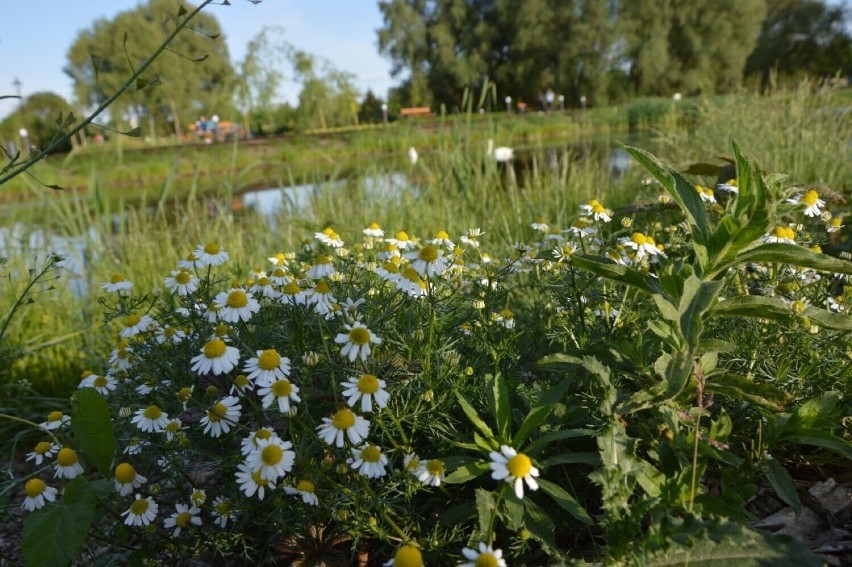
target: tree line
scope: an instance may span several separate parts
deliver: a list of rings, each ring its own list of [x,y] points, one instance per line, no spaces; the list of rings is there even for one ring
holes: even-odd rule
[[[822,0],[380,0],[383,25],[377,32],[379,52],[390,60],[399,85],[384,96],[357,92],[352,75],[288,42],[281,28],[265,27],[249,42],[245,59],[232,64],[217,18],[203,11],[138,82],[99,118],[99,136],[142,128],[146,135],[191,138],[202,117],[222,117],[232,133],[244,135],[324,128],[383,120],[385,102],[393,109],[406,106],[458,109],[484,91],[498,94],[485,102],[493,109],[503,109],[503,97],[535,107],[547,92],[561,94],[565,106],[596,105],[618,102],[631,97],[728,93],[745,85],[763,89],[805,77],[848,76],[852,71],[852,41],[845,5],[829,5]],[[27,125],[31,144],[45,144],[56,130],[56,118],[94,108],[111,93],[148,57],[180,16],[174,0],[149,0],[135,8],[98,21],[80,32],[68,51],[65,71],[73,80],[75,101],[66,101],[54,93],[34,93],[25,98],[17,111],[0,123],[0,141],[17,139],[20,126]],[[301,87],[297,105],[286,104],[280,95],[284,80],[296,81]],[[83,137],[69,143],[85,143]]]
[[[503,95],[535,105],[548,88],[565,96],[566,104],[578,106],[582,96],[590,104],[607,104],[635,96],[654,95],[727,93],[747,84],[766,89],[778,80],[795,80],[804,76],[827,77],[852,73],[852,45],[844,6],[828,5],[820,0],[383,0],[378,3],[385,23],[379,31],[379,51],[391,59],[393,74],[402,81],[394,96],[407,104],[458,107],[466,94],[494,84],[500,95],[491,104],[502,105]]]

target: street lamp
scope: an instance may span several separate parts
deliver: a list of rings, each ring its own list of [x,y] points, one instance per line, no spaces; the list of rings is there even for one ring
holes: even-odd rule
[[[387,125],[388,119],[388,106],[386,103],[382,103],[381,106],[382,113],[383,117],[383,123]]]
[[[511,96],[507,96],[505,97],[506,111],[507,113],[511,113],[511,106],[512,98]]]

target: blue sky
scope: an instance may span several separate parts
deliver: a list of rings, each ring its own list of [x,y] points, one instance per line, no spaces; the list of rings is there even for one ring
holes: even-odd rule
[[[266,0],[255,6],[247,0],[230,0],[231,6],[212,5],[205,9],[207,13],[215,15],[222,27],[233,63],[244,57],[247,43],[266,25],[281,26],[285,31],[285,38],[299,49],[327,58],[339,69],[353,73],[356,85],[363,93],[369,88],[382,97],[394,82],[389,75],[390,63],[378,54],[376,30],[383,24],[376,0]],[[20,81],[23,96],[40,91],[52,91],[70,99],[72,83],[62,70],[66,63],[67,51],[81,30],[89,28],[96,19],[112,17],[118,13],[136,7],[141,0],[5,0],[0,11],[0,95],[16,95],[13,84],[16,78]],[[0,119],[10,113],[18,103],[15,99],[0,100]],[[293,102],[298,92],[296,85],[290,84],[283,95]]]

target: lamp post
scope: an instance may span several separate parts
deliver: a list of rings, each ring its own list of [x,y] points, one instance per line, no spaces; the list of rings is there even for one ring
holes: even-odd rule
[[[383,117],[383,123],[386,124],[388,123],[388,106],[386,103],[382,103],[381,106],[382,113]]]
[[[511,109],[512,97],[510,96],[506,96],[505,98],[506,110],[507,114],[511,113]]]

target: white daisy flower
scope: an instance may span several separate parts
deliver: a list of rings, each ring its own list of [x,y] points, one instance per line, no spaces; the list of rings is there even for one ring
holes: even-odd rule
[[[261,276],[249,290],[251,293],[256,294],[264,298],[272,300],[277,300],[280,294],[276,291],[273,285],[274,283],[268,276]]]
[[[128,338],[156,327],[156,322],[152,317],[145,315],[129,314],[122,319],[123,327],[120,332],[119,335],[124,338]]]
[[[653,238],[642,233],[638,232],[634,232],[630,237],[623,237],[618,240],[622,245],[635,251],[636,262],[641,261],[642,258],[659,255],[665,257],[665,255],[656,244]]]
[[[158,344],[168,344],[175,345],[180,343],[188,336],[184,330],[168,325],[164,325],[158,329],[155,338]]]
[[[318,314],[325,315],[334,310],[334,306],[337,300],[333,294],[331,288],[326,280],[322,278],[314,287],[306,292],[306,304],[314,306],[314,311]]]
[[[112,351],[109,360],[111,367],[117,371],[126,371],[132,369],[132,361],[136,359],[131,346],[124,345]]]
[[[221,292],[215,297],[214,302],[219,308],[218,316],[220,320],[230,323],[236,323],[240,321],[247,322],[260,310],[260,304],[251,294],[240,288],[233,288],[226,292]]]
[[[294,280],[284,285],[280,298],[281,303],[285,305],[305,305],[307,296],[310,291],[302,289],[300,285]]]
[[[606,223],[611,221],[612,211],[608,209],[596,199],[593,199],[586,204],[580,206],[581,211],[584,216],[590,216],[593,220]]]
[[[589,236],[597,233],[597,229],[591,226],[588,218],[578,218],[573,221],[571,226],[565,231],[572,235],[579,237]]]
[[[199,423],[204,426],[203,433],[208,434],[212,437],[217,438],[223,433],[228,433],[233,425],[239,422],[241,411],[239,399],[233,396],[226,396],[214,404],[201,419]]]
[[[203,506],[206,502],[206,491],[203,489],[198,489],[196,488],[191,491],[189,499],[191,504],[198,507]]]
[[[420,482],[428,486],[440,486],[442,480],[446,472],[446,468],[442,460],[437,459],[433,459],[426,462],[420,462],[413,474]]]
[[[167,289],[172,293],[182,297],[192,294],[197,290],[200,279],[186,269],[171,271],[170,276],[164,277],[164,283]]]
[[[52,411],[47,416],[47,420],[39,424],[40,427],[45,430],[54,430],[66,424],[70,423],[70,416],[65,415],[59,411]]]
[[[530,228],[535,231],[543,233],[547,233],[550,229],[550,225],[540,219],[535,222],[531,223]]]
[[[235,517],[234,506],[232,501],[222,496],[217,496],[212,503],[212,511],[215,517],[213,523],[225,529],[228,520],[233,520]]]
[[[576,246],[570,243],[564,243],[554,248],[552,253],[555,259],[559,262],[568,262],[573,254],[575,254],[577,250]]]
[[[791,227],[776,226],[772,232],[762,237],[763,241],[770,243],[779,243],[796,244],[795,240],[796,236],[796,231]]]
[[[819,217],[822,213],[822,207],[824,207],[826,203],[824,200],[819,198],[818,192],[814,189],[810,189],[802,194],[797,195],[792,198],[787,200],[786,202],[796,204],[804,204],[806,207],[804,212],[805,216],[812,217]]]
[[[426,281],[421,278],[419,273],[410,265],[401,270],[399,276],[395,281],[397,289],[407,294],[412,297],[422,297],[428,295],[428,285]]]
[[[390,396],[386,389],[386,382],[371,374],[364,374],[359,377],[351,377],[340,385],[344,390],[341,394],[347,398],[347,402],[350,407],[354,407],[360,398],[362,412],[372,412],[372,403],[374,399],[376,404],[380,408],[386,407]]]
[[[292,277],[288,275],[286,269],[280,266],[279,266],[268,276],[271,283],[277,286],[282,286],[287,284],[294,280]]]
[[[279,252],[274,257],[268,257],[268,261],[273,264],[273,266],[285,268],[289,257],[288,253]]]
[[[433,239],[428,242],[431,244],[444,248],[450,252],[455,249],[455,245],[450,238],[448,233],[443,230],[439,230],[435,235]]]
[[[362,417],[355,414],[348,408],[342,408],[335,413],[331,418],[322,418],[323,423],[317,427],[319,437],[327,444],[342,447],[344,446],[344,433],[352,444],[358,444],[368,436],[370,424],[369,421]]]
[[[367,228],[363,229],[362,233],[366,236],[377,238],[381,238],[384,236],[384,232],[376,222],[372,222]]]
[[[317,280],[323,278],[329,278],[338,272],[337,271],[332,262],[332,257],[325,255],[318,255],[315,259],[314,264],[307,270],[307,276],[312,279]]]
[[[203,521],[199,515],[201,511],[198,507],[180,503],[175,504],[176,511],[172,515],[164,520],[164,528],[169,529],[175,528],[171,534],[175,537],[179,536],[181,530],[190,527],[190,525],[201,526]]]
[[[263,501],[266,489],[274,490],[276,486],[275,480],[264,479],[260,475],[260,469],[255,470],[246,462],[242,462],[238,467],[238,471],[235,476],[238,485],[240,489],[247,497],[251,497],[257,494],[259,499]]]
[[[393,558],[383,564],[383,567],[423,567],[424,563],[420,549],[413,545],[409,544],[404,544],[395,553]]]
[[[412,238],[405,231],[399,231],[394,238],[390,238],[386,239],[388,244],[396,247],[397,251],[402,250],[412,250],[416,245],[416,238]]]
[[[241,442],[241,452],[243,456],[247,456],[257,448],[259,441],[277,437],[277,433],[271,429],[266,427],[262,427],[245,438]]]
[[[130,526],[147,526],[155,519],[158,509],[158,505],[149,497],[143,498],[137,493],[136,498],[129,508],[120,515],[126,516],[124,524]]]
[[[200,375],[204,375],[210,373],[216,375],[229,373],[239,363],[239,351],[236,347],[228,346],[221,338],[213,338],[205,344],[200,355],[195,356],[191,359],[192,365],[191,370],[196,372]]]
[[[845,225],[842,222],[842,217],[837,216],[829,218],[826,222],[826,229],[828,233],[832,233],[840,231]]]
[[[128,455],[135,455],[141,453],[142,450],[150,444],[147,440],[138,439],[134,437],[129,440],[128,443],[123,450],[123,454]]]
[[[484,566],[495,567],[507,567],[507,563],[502,557],[502,550],[498,549],[494,550],[491,546],[484,543],[479,543],[478,550],[467,548],[463,548],[462,553],[465,558],[470,561],[463,563],[458,567],[480,567]]]
[[[504,480],[513,485],[516,496],[521,500],[524,494],[523,483],[525,482],[532,491],[538,490],[538,484],[534,478],[539,476],[539,470],[534,467],[530,458],[522,453],[518,453],[512,448],[506,445],[501,445],[501,453],[493,451],[489,453],[491,460],[489,466],[492,470],[492,478],[496,480]]]
[[[290,359],[287,357],[283,357],[273,348],[255,351],[257,356],[248,360],[243,368],[249,380],[255,380],[262,385],[271,383],[278,379],[287,378],[290,374]]]
[[[299,387],[283,378],[262,387],[258,390],[258,396],[262,398],[262,408],[269,408],[276,404],[281,413],[289,414],[291,410],[290,404],[302,401],[298,395]]]
[[[387,242],[384,247],[379,253],[377,257],[379,260],[384,261],[389,260],[393,258],[397,258],[401,257],[400,248],[391,242]]]
[[[474,228],[468,230],[465,234],[460,237],[460,241],[465,244],[472,247],[477,248],[481,245],[478,240],[478,237],[485,233],[478,228]]]
[[[26,496],[21,506],[31,512],[44,506],[48,502],[55,502],[58,490],[56,488],[47,486],[45,482],[37,478],[31,478],[26,482],[24,487]]]
[[[131,464],[127,463],[121,463],[116,466],[114,473],[114,484],[116,490],[122,497],[133,493],[134,489],[139,487],[147,481],[147,478],[139,474]]]
[[[145,408],[137,410],[130,422],[136,425],[142,431],[151,433],[160,431],[165,427],[169,420],[168,415],[155,405],[151,405]]]
[[[294,495],[300,495],[304,503],[310,505],[316,506],[320,503],[315,492],[316,489],[314,483],[306,479],[302,479],[294,486],[285,486],[284,489],[287,494]]]
[[[712,189],[708,187],[704,187],[700,185],[695,185],[695,188],[703,202],[710,203],[716,203],[715,195]]]
[[[167,441],[173,441],[175,438],[177,433],[182,429],[184,429],[182,422],[179,418],[173,418],[168,421],[168,423],[162,428],[161,432],[165,434]]]
[[[412,262],[411,267],[422,277],[427,277],[431,278],[440,275],[446,271],[449,265],[447,260],[444,256],[443,250],[435,244],[427,244],[418,251],[405,254]]]
[[[417,473],[421,465],[421,461],[417,455],[413,452],[405,455],[403,459],[403,469],[407,472],[411,474],[416,477]]]
[[[716,190],[727,192],[737,195],[739,191],[738,185],[738,181],[734,179],[730,179],[726,182],[716,184]]]
[[[232,386],[228,394],[235,395],[237,394],[244,395],[248,392],[253,391],[255,387],[255,381],[243,374],[239,374],[233,378]]]
[[[292,443],[276,436],[257,441],[257,446],[248,456],[245,461],[251,471],[259,471],[260,478],[273,481],[284,476],[291,471],[295,460],[295,453],[292,449]]]
[[[54,463],[55,473],[55,478],[63,478],[72,479],[84,473],[84,471],[74,450],[67,448],[63,448],[58,451],[56,462]]]
[[[104,396],[108,396],[110,392],[114,391],[117,385],[116,379],[110,375],[101,376],[93,374],[89,370],[83,372],[80,383],[78,387],[81,388],[89,387],[94,389]]]
[[[381,278],[394,284],[400,277],[399,261],[398,257],[384,262],[381,266],[377,266],[374,271]]]
[[[133,283],[125,279],[125,277],[121,274],[114,274],[111,278],[109,282],[102,283],[100,287],[106,292],[115,293],[122,293],[131,291],[133,287]]]
[[[321,232],[316,232],[314,236],[319,241],[333,248],[341,248],[344,244],[339,235],[331,227],[327,227]]]
[[[382,339],[375,335],[364,325],[360,322],[356,322],[351,325],[345,323],[344,328],[349,332],[338,334],[335,339],[335,343],[344,345],[341,349],[340,354],[351,362],[358,358],[362,361],[366,361],[371,352],[371,344],[381,344]]]
[[[228,253],[224,251],[218,243],[214,242],[210,242],[205,245],[199,245],[193,253],[195,260],[194,265],[200,268],[211,266],[217,266],[225,263],[229,257]]]
[[[179,269],[188,270],[193,270],[197,267],[203,267],[198,263],[198,259],[193,251],[188,253],[186,257],[178,261],[177,265]]]
[[[46,441],[42,441],[37,443],[33,451],[27,453],[25,461],[29,461],[32,460],[36,466],[41,465],[43,461],[53,457],[60,449],[60,445]]]
[[[381,448],[375,445],[366,444],[359,448],[351,447],[352,457],[348,458],[346,462],[361,475],[370,478],[379,478],[386,475],[386,471],[385,467],[388,462],[387,456],[382,453]]]

